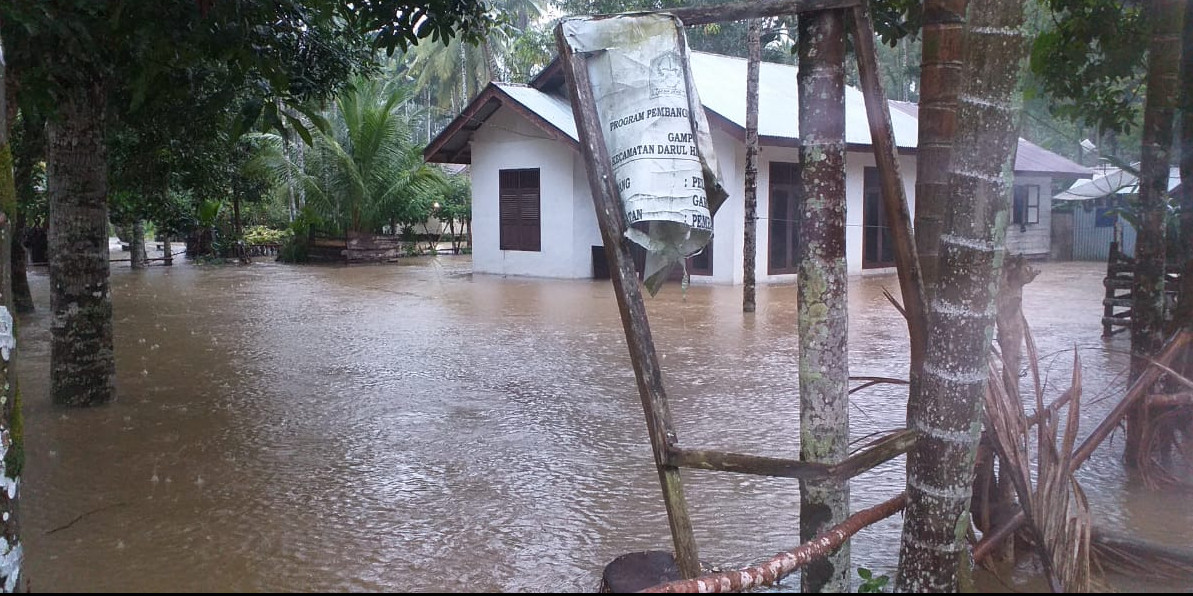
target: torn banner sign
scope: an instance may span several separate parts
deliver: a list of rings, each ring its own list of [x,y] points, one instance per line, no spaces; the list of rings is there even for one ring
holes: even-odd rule
[[[567,18],[562,25],[564,38],[574,52],[587,55],[587,67],[605,140],[628,226],[626,236],[647,251],[644,279],[648,291],[654,296],[674,267],[703,250],[712,237],[714,213],[727,196],[720,182],[709,126],[691,76],[682,22],[667,14],[643,13],[600,17]]]

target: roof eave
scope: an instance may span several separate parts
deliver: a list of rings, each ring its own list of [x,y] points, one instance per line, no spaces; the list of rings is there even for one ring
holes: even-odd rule
[[[526,107],[495,84],[490,82],[483,91],[429,144],[423,153],[424,160],[433,163],[450,163],[471,164],[471,156],[469,145],[471,135],[482,126],[487,119],[501,107],[510,108],[547,133],[552,139],[564,142],[575,149],[579,148],[579,143],[567,133]],[[449,145],[459,133],[467,136],[459,145],[457,149],[449,149]],[[485,111],[487,107],[496,103],[491,110]]]

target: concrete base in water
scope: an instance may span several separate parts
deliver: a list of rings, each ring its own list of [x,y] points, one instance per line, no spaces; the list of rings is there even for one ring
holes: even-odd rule
[[[681,579],[673,554],[665,551],[645,551],[625,554],[616,558],[605,567],[602,578],[600,593],[622,593],[637,592],[649,587],[662,583]]]

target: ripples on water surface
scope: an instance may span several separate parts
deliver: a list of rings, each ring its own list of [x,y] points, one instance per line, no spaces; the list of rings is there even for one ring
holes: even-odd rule
[[[48,404],[48,287],[44,269],[30,273],[39,311],[21,321],[20,379],[25,397],[28,460],[22,503],[30,588],[40,591],[592,591],[604,564],[627,551],[669,548],[670,540],[641,410],[612,290],[607,281],[562,281],[470,275],[468,258],[440,257],[384,266],[302,267],[260,262],[249,267],[180,265],[133,272],[116,265],[113,274],[119,400],[91,410],[60,409]],[[684,445],[785,457],[798,455],[797,364],[793,286],[760,287],[757,315],[740,314],[740,288],[693,286],[684,297],[676,286],[646,300],[678,434]],[[744,565],[795,545],[798,535],[798,484],[793,481],[720,473],[684,472],[701,558],[726,565]],[[1073,345],[1082,351],[1088,401],[1107,388],[1120,393],[1125,359],[1126,339],[1100,340],[1101,265],[1047,262],[1024,300],[1053,384],[1067,380]],[[1099,521],[1176,545],[1193,544],[1193,511],[1186,496],[1158,495],[1129,485],[1112,449],[1103,449],[1081,472]],[[880,292],[898,285],[890,276],[859,278],[850,285],[851,373],[906,377],[906,328]],[[904,390],[880,386],[855,395],[851,424],[854,437],[903,425]],[[853,563],[894,575],[901,517],[867,528],[853,543]],[[853,509],[879,503],[903,489],[901,458],[852,481]],[[1091,405],[1084,424],[1091,429],[1111,403]]]

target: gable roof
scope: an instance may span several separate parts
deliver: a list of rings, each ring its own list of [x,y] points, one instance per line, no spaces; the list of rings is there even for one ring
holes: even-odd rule
[[[425,148],[424,157],[429,162],[471,163],[469,141],[472,134],[501,106],[509,107],[525,116],[549,137],[565,141],[578,149],[578,136],[570,102],[564,98],[563,72],[556,59],[527,85],[492,83]],[[746,59],[693,51],[690,55],[691,68],[701,100],[711,124],[744,141]],[[763,62],[760,68],[759,115],[759,143],[765,146],[798,146],[797,79],[795,66]],[[1020,139],[1015,168],[1017,173],[1059,174],[1074,177],[1090,177],[1094,172],[1063,157]],[[863,96],[858,89],[847,86],[845,95],[846,143],[853,150],[870,148],[871,140]],[[903,152],[914,153],[918,144],[918,105],[891,101],[891,121],[897,147]]]
[[[565,142],[578,149],[578,136],[570,104],[564,99],[526,86],[501,83],[490,83],[469,105],[430,142],[424,152],[425,162],[471,164],[470,140],[473,133],[478,129],[500,108],[504,106],[517,112],[544,131],[549,137]]]

